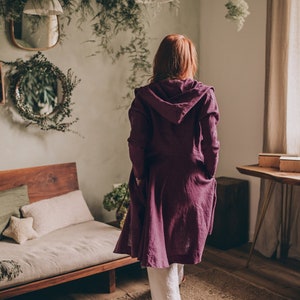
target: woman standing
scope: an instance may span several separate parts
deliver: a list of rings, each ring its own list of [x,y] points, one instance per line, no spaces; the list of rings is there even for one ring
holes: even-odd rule
[[[132,170],[129,181],[129,186],[131,201],[123,229],[115,249],[115,253],[125,253],[138,258],[142,266],[147,268],[152,300],[180,300],[179,285],[183,278],[183,265],[200,263],[207,236],[212,230],[216,196],[216,181],[214,177],[218,163],[219,143],[217,136],[217,125],[219,118],[219,112],[213,88],[193,79],[197,68],[197,55],[194,45],[186,36],[172,33],[163,39],[154,58],[153,73],[150,84],[135,90],[135,98],[129,110],[131,130],[128,140],[130,158],[132,162]]]

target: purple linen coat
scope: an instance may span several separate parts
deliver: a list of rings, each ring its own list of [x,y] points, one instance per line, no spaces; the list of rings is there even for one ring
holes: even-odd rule
[[[135,98],[129,110],[129,118],[131,125],[131,131],[128,140],[130,158],[132,162],[132,170],[129,181],[129,186],[131,201],[123,229],[114,251],[116,253],[125,253],[140,260],[142,266],[149,267],[164,268],[173,263],[190,264],[200,263],[207,236],[212,230],[216,196],[216,181],[214,177],[218,162],[219,146],[217,135],[217,125],[219,118],[219,112],[213,88],[191,79],[185,80],[165,80],[136,89]],[[135,177],[143,179],[141,185],[137,186]]]

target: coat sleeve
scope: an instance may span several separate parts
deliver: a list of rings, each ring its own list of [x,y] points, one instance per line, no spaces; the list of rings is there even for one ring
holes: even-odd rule
[[[133,102],[129,110],[129,119],[131,127],[129,138],[128,137],[129,154],[133,169],[134,176],[137,178],[143,178],[145,175],[146,165],[145,158],[145,154],[146,148],[149,142],[150,136],[150,123],[148,115],[146,110],[144,106],[140,100],[136,98]]]
[[[217,130],[217,126],[219,119],[219,111],[215,95],[212,89],[208,93],[203,105],[200,120],[200,125],[202,129],[202,136],[201,147],[204,159],[204,163],[208,172],[210,178],[215,176],[216,171],[219,157],[219,153],[220,143],[218,139]]]

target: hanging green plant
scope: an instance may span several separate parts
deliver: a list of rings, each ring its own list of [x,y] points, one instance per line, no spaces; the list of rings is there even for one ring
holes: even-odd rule
[[[22,14],[24,6],[26,2],[26,0],[16,0],[12,1],[8,0],[1,0],[0,3],[0,15],[7,21],[13,20],[16,21],[20,21],[22,17]]]
[[[60,37],[63,39],[65,35],[65,27],[72,24],[73,16],[76,21],[76,27],[81,28],[84,23],[88,22],[91,26],[91,38],[87,38],[87,42],[92,42],[95,46],[95,50],[90,55],[95,55],[102,53],[108,55],[114,63],[123,56],[127,57],[131,66],[126,82],[128,89],[128,93],[123,97],[131,99],[133,95],[133,89],[145,83],[146,78],[149,78],[151,70],[151,65],[148,59],[150,52],[148,48],[148,40],[145,29],[146,19],[143,10],[147,2],[153,5],[154,1],[120,0],[59,0],[62,6],[64,13],[58,16],[60,21]],[[8,21],[12,20],[15,21],[20,20],[26,0],[0,0],[0,16],[4,18]],[[170,7],[179,8],[179,0],[173,0],[161,2],[169,2]],[[46,0],[35,0],[42,2]]]
[[[151,65],[148,60],[150,52],[148,48],[148,42],[145,31],[145,22],[143,18],[142,6],[134,0],[88,0],[80,1],[64,0],[63,8],[67,10],[66,18],[70,20],[73,14],[79,14],[77,26],[81,27],[82,24],[87,21],[91,23],[92,35],[88,42],[92,43],[96,46],[95,51],[90,54],[95,55],[102,53],[106,54],[114,63],[123,56],[127,56],[131,66],[130,73],[126,82],[128,88],[128,92],[124,98],[131,98],[133,89],[143,84],[146,77],[150,77],[150,71]]]
[[[226,16],[224,17],[236,23],[237,25],[237,30],[239,31],[242,29],[246,18],[250,13],[248,9],[250,8],[245,0],[229,0],[225,5],[225,6],[228,10]]]
[[[43,130],[71,131],[70,126],[79,120],[77,118],[66,122],[64,118],[71,118],[72,108],[71,96],[74,88],[81,81],[75,76],[73,79],[73,74],[69,68],[66,75],[57,67],[49,61],[46,58],[41,52],[39,52],[26,61],[19,59],[13,62],[1,61],[10,67],[6,75],[9,82],[9,87],[8,94],[13,103],[16,110],[23,119],[28,122],[27,125],[34,124],[38,126]]]

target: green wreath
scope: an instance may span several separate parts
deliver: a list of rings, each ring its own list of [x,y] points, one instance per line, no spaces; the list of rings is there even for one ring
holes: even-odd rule
[[[18,113],[25,121],[29,121],[28,125],[34,124],[38,126],[43,130],[71,131],[69,127],[80,119],[76,118],[67,122],[64,118],[71,118],[72,108],[71,96],[74,88],[80,81],[77,77],[73,78],[73,74],[69,68],[66,75],[57,67],[47,60],[41,52],[39,52],[26,61],[19,59],[14,62],[2,62],[12,67],[7,73],[7,77],[9,82],[9,88],[8,93],[14,104],[14,106]]]

